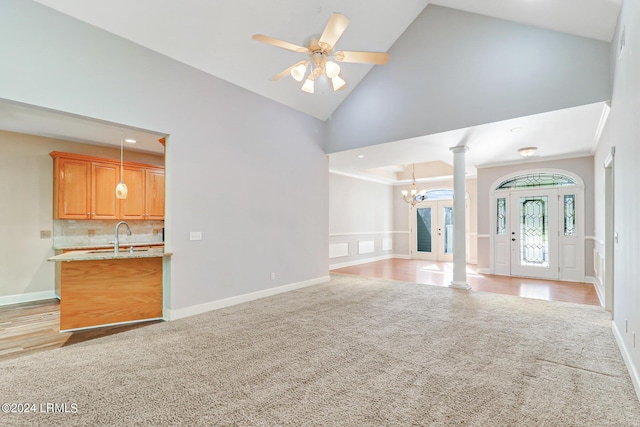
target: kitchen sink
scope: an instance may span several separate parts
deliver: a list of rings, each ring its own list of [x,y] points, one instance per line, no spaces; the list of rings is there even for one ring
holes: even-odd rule
[[[96,250],[89,251],[86,253],[105,253],[114,252],[114,250],[112,249],[100,249]],[[152,248],[146,247],[133,247],[133,252],[141,252],[148,251]],[[121,246],[120,251],[123,252],[127,252],[131,249],[127,248],[129,247],[123,248]]]

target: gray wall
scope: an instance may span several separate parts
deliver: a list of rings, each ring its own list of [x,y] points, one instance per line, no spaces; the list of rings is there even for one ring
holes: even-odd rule
[[[4,61],[0,71],[0,98],[16,101],[168,134],[166,179],[167,201],[167,248],[175,254],[171,261],[168,308],[177,309],[292,283],[315,279],[328,275],[328,162],[323,149],[323,123],[300,113],[33,2],[4,0],[0,17],[0,53]],[[202,231],[203,241],[189,241],[189,231]],[[272,272],[276,273],[276,280],[269,280]]]
[[[430,134],[606,100],[610,99],[609,44],[432,5],[428,5],[389,51],[391,59],[387,65],[375,67],[342,104],[328,123],[328,153]]]
[[[623,354],[627,360],[637,393],[640,396],[640,320],[640,264],[637,259],[640,251],[640,199],[637,195],[640,182],[638,178],[638,168],[640,164],[640,69],[640,1],[625,0],[622,5],[622,9],[612,47],[612,57],[614,61],[613,94],[609,119],[597,151],[595,166],[598,171],[598,180],[602,179],[602,162],[610,146],[615,146],[614,174],[615,188],[614,201],[615,219],[615,230],[619,236],[618,242],[614,244],[614,278],[613,315],[614,329]],[[604,209],[596,209],[596,231],[598,239],[604,239]],[[597,201],[604,201],[604,189],[600,181],[596,190]],[[625,31],[626,45],[621,55],[619,42],[623,27]]]

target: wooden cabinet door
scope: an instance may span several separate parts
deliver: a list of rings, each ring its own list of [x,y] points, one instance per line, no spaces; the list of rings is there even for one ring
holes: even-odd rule
[[[154,220],[164,220],[164,211],[165,199],[164,195],[165,191],[164,184],[164,170],[146,170],[146,209],[147,219]]]
[[[119,181],[119,167],[113,164],[92,162],[92,173],[91,218],[96,219],[117,219],[117,200],[115,194],[115,189]]]
[[[127,186],[128,190],[127,199],[120,199],[120,213],[119,217],[122,219],[145,219],[146,209],[145,178],[146,176],[145,169],[125,166],[123,172],[124,182]]]
[[[56,166],[57,190],[56,200],[57,204],[57,208],[54,213],[58,219],[86,219],[90,217],[91,199],[91,163],[86,161],[81,160],[60,158]]]

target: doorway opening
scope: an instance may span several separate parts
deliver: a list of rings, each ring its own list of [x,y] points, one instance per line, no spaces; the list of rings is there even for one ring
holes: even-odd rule
[[[584,281],[584,187],[580,178],[565,171],[538,170],[501,178],[493,185],[492,202],[491,266],[493,274],[580,282]]]
[[[605,210],[604,214],[605,218],[604,259],[604,305],[606,310],[610,312],[613,318],[614,274],[614,255],[615,227],[614,219],[615,193],[614,170],[614,157],[615,149],[613,146],[611,151],[605,160],[604,165],[605,189]]]
[[[410,210],[411,238],[411,258],[416,259],[447,262],[452,261],[454,248],[453,243],[454,238],[453,233],[454,210],[453,205],[453,189],[438,189],[426,191],[426,201],[416,204],[415,208]],[[468,209],[466,209],[467,215],[467,231],[468,229]]]

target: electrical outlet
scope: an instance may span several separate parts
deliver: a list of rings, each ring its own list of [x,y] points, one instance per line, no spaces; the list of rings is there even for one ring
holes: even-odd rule
[[[202,232],[190,232],[190,240],[193,241],[197,241],[202,240]]]
[[[270,278],[271,276],[271,280],[275,280],[276,276],[275,272],[272,272]]]
[[[88,232],[88,236],[90,237],[94,237],[95,235],[95,230],[93,229],[89,229]]]
[[[40,238],[43,239],[48,239],[52,237],[52,233],[51,230],[41,230],[40,233]]]

